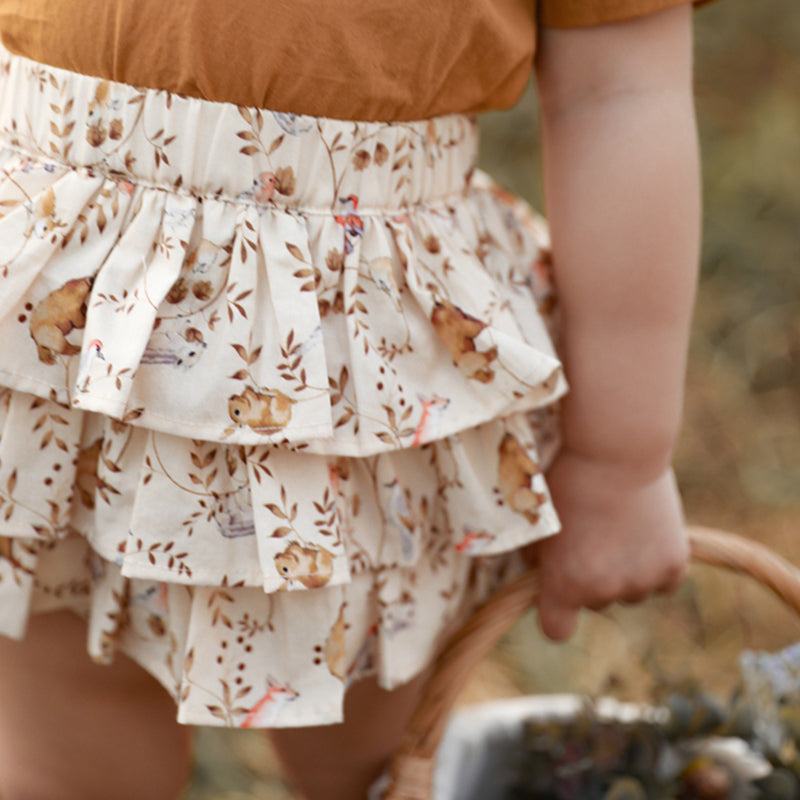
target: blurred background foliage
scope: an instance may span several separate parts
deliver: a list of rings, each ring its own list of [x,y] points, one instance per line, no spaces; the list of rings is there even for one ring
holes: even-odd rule
[[[702,151],[705,213],[701,277],[691,346],[684,430],[675,462],[689,521],[738,531],[762,540],[800,564],[800,13],[796,0],[721,0],[696,13],[696,92]],[[666,688],[695,680],[722,691],[737,682],[737,655],[745,648],[778,648],[800,638],[800,625],[772,596],[744,580],[697,566],[676,596],[654,600],[638,607],[585,616],[577,635],[567,645],[554,645],[539,638],[532,612],[520,621],[475,678],[466,700],[551,691],[611,693],[620,698],[655,699]],[[289,800],[268,747],[259,733],[198,730],[198,767],[187,800]],[[535,95],[531,86],[514,110],[483,115],[480,166],[539,208],[543,208]]]

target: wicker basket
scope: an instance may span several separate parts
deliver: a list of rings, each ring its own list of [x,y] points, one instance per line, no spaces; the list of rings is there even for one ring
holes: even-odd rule
[[[538,585],[535,573],[528,573],[496,594],[470,618],[448,643],[437,660],[433,673],[424,690],[419,704],[412,718],[403,743],[391,764],[391,783],[384,800],[433,800],[434,758],[454,703],[466,685],[474,669],[512,625],[537,599]],[[737,535],[707,528],[691,527],[690,531],[691,553],[694,560],[749,575],[777,594],[788,605],[800,615],[800,570],[766,547]]]

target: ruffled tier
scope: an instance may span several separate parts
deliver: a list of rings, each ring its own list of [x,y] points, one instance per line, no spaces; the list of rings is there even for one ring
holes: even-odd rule
[[[246,727],[313,725],[340,721],[344,691],[351,681],[371,673],[390,689],[423,669],[450,628],[520,566],[515,549],[559,530],[543,473],[557,446],[555,401],[566,389],[551,339],[557,318],[544,223],[474,169],[475,133],[472,121],[462,116],[417,123],[351,123],[245,109],[102,81],[0,54],[0,388],[0,632],[22,637],[30,613],[69,607],[88,618],[90,654],[103,661],[121,649],[156,676],[176,699],[181,722]]]
[[[566,387],[547,331],[552,302],[545,225],[518,202],[512,202],[484,176],[472,173],[475,140],[471,122],[462,116],[415,124],[355,123],[271,115],[104,82],[10,57],[0,108],[0,257],[3,290],[0,296],[0,381],[15,388],[148,428],[191,438],[243,444],[289,443],[320,454],[362,455],[417,445],[510,413],[551,404]]]
[[[236,446],[185,440],[6,389],[0,404],[0,630],[22,637],[29,614],[53,608],[73,608],[90,620],[89,652],[99,660],[108,660],[119,647],[156,676],[175,697],[182,723],[255,727],[322,724],[341,720],[343,693],[350,681],[374,673],[386,689],[407,681],[424,667],[449,629],[519,567],[512,556],[492,557],[559,530],[541,470],[536,438],[545,453],[555,446],[553,411],[518,414],[415,448],[356,458],[297,453],[270,446]],[[272,690],[281,709],[257,705]]]

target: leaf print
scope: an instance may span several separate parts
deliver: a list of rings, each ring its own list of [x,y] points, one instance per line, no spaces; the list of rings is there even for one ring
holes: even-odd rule
[[[192,286],[192,293],[194,297],[201,301],[205,301],[211,298],[213,294],[213,284],[209,281],[197,281]]]
[[[334,272],[341,272],[344,268],[344,252],[334,249],[330,249],[327,254],[325,259],[327,268]]]
[[[248,125],[253,126],[253,119],[251,111],[246,107],[241,105],[236,107],[239,113]]]
[[[233,299],[227,299],[228,309],[228,317],[230,322],[233,322],[234,316],[234,309],[240,314],[243,319],[249,319],[246,310],[242,304],[241,306],[241,301],[247,297],[252,293],[252,290],[246,290],[241,292]],[[231,295],[236,288],[237,284],[234,282],[229,285],[227,289],[227,294]],[[244,252],[244,244],[242,244],[242,251]]]
[[[396,414],[394,408],[391,406],[384,404],[382,407],[386,413],[389,424],[392,429],[396,429]]]
[[[305,262],[305,259],[301,250],[297,245],[287,242],[285,244],[286,248],[295,259]]]
[[[353,166],[356,171],[361,171],[367,168],[371,161],[371,155],[367,150],[361,149],[354,154],[353,159]]]
[[[188,283],[184,277],[179,277],[171,287],[165,298],[166,302],[175,305],[180,303],[187,297],[189,290]]]
[[[349,375],[346,365],[341,367],[338,382],[333,376],[329,376],[329,386],[332,391],[330,398],[331,405],[334,406],[338,404],[342,397],[348,381]]]
[[[281,134],[273,140],[269,147],[267,151],[267,156],[271,155],[279,148],[282,143],[284,139],[284,134]],[[292,192],[287,192],[290,194]]]
[[[343,426],[347,424],[351,419],[354,415],[354,408],[348,407],[336,421],[334,424],[334,428],[338,428]]]

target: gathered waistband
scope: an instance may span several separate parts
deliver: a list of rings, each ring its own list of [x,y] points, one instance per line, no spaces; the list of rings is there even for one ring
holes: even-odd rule
[[[467,188],[475,161],[477,140],[475,119],[461,114],[414,122],[355,122],[275,112],[180,96],[166,91],[131,86],[44,65],[0,49],[0,136],[3,144],[35,159],[175,192],[245,203],[327,213],[348,204],[358,206],[359,214],[395,210],[422,203],[437,203]]]

